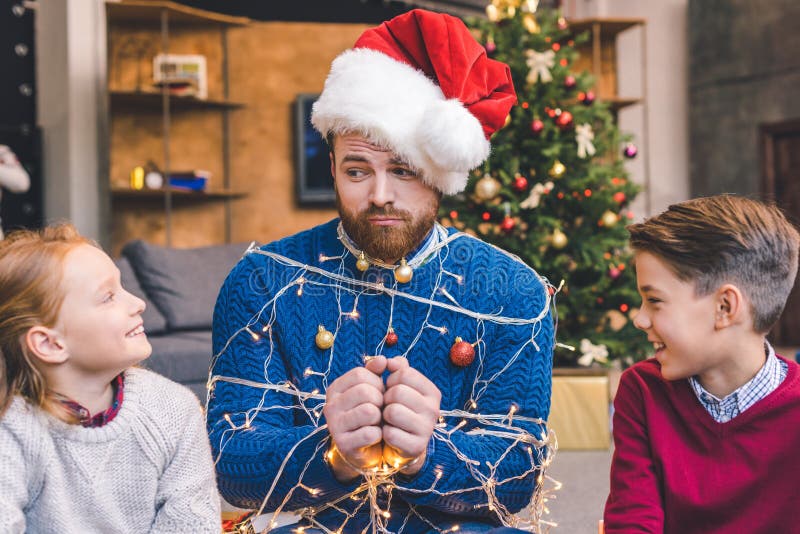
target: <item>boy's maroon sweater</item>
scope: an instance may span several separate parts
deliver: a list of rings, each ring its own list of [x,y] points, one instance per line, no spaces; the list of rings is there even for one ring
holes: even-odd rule
[[[788,363],[788,375],[776,390],[727,423],[717,423],[699,402],[687,380],[667,381],[661,377],[659,364],[653,359],[638,363],[623,373],[614,403],[613,429],[615,448],[611,471],[611,487],[604,514],[606,533],[712,534],[717,533],[800,533],[800,375],[797,364],[780,358]]]

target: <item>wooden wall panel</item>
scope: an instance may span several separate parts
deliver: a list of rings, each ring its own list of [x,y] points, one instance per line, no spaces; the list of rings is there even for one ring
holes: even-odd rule
[[[340,24],[261,22],[229,31],[231,98],[236,101],[246,102],[248,107],[232,113],[231,129],[232,163],[232,189],[248,191],[249,196],[233,203],[232,240],[268,242],[326,221],[336,216],[335,209],[301,209],[297,207],[294,190],[293,120],[292,107],[297,93],[316,93],[321,91],[332,60],[341,52],[350,47],[367,26],[358,24]]]
[[[266,243],[326,221],[336,216],[334,209],[300,209],[295,200],[293,104],[297,93],[320,93],[332,60],[342,51],[350,47],[367,26],[360,24],[259,22],[228,30],[230,101],[245,103],[245,108],[230,112],[230,189],[247,192],[247,197],[231,201],[231,241],[255,241]],[[128,184],[130,169],[151,160],[163,169],[163,128],[160,108],[114,109],[112,104],[110,131],[110,184],[123,187]],[[170,134],[170,166],[172,170],[205,169],[213,173],[211,187],[223,188],[223,113],[216,110],[173,110]],[[109,90],[151,90],[152,56],[162,49],[158,29],[136,30],[123,26],[111,26],[109,30]],[[225,205],[220,201],[195,203],[173,196],[172,244],[178,248],[222,243],[225,239]],[[166,243],[163,200],[159,199],[115,199],[112,203],[112,253],[116,255],[127,240],[138,239],[160,244]],[[170,51],[176,53],[198,53],[207,55],[210,99],[223,99],[220,36],[219,30],[175,28],[170,33]]]

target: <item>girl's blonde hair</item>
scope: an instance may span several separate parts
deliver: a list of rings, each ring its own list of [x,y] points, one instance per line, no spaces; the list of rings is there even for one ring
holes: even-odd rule
[[[68,253],[79,245],[97,245],[79,234],[75,227],[68,223],[44,228],[40,231],[21,230],[10,233],[5,240],[0,241],[0,418],[17,394],[34,404],[63,419],[64,410],[48,390],[44,377],[34,364],[25,339],[28,331],[35,326],[54,327],[66,292],[62,284],[64,260]]]

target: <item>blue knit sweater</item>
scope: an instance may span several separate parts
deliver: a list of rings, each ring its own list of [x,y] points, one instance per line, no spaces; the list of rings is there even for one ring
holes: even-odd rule
[[[483,414],[507,414],[514,403],[517,415],[547,419],[550,405],[553,327],[547,304],[547,288],[536,273],[512,257],[472,237],[448,229],[448,242],[415,268],[412,281],[397,285],[390,270],[372,267],[363,273],[355,268],[356,258],[337,239],[337,219],[246,254],[224,282],[214,312],[212,386],[208,408],[208,425],[221,493],[231,504],[258,509],[267,497],[265,510],[301,510],[332,530],[344,525],[344,532],[360,532],[370,520],[370,507],[361,499],[347,497],[360,483],[340,484],[324,459],[329,439],[321,409],[326,387],[339,376],[362,363],[365,354],[406,355],[412,367],[419,369],[442,391],[441,410],[463,410]],[[499,524],[498,516],[487,507],[487,494],[479,479],[490,474],[488,463],[495,464],[493,492],[510,513],[527,506],[536,487],[536,474],[529,471],[542,458],[525,443],[514,444],[513,439],[477,434],[474,430],[486,427],[470,419],[454,430],[462,418],[445,417],[445,425],[437,430],[430,443],[424,467],[414,477],[397,476],[394,490],[377,492],[380,506],[392,505],[388,531],[421,532],[435,525],[465,518]],[[468,367],[456,367],[448,356],[456,336],[476,344],[476,360]],[[333,347],[324,351],[314,341],[320,325],[336,335]],[[545,314],[538,323],[502,324],[479,314],[527,320]],[[403,293],[395,296],[356,281],[380,282]],[[513,424],[539,437],[543,428],[516,419]],[[391,348],[383,342],[390,323],[400,340]],[[287,388],[295,388],[300,396],[287,393]],[[346,496],[333,507],[324,506]]]

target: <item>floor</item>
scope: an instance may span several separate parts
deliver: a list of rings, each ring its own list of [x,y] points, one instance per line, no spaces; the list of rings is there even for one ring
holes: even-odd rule
[[[551,478],[561,483],[561,487],[547,503],[550,513],[547,519],[558,524],[556,528],[551,529],[551,534],[596,534],[598,530],[598,522],[602,517],[605,502],[609,489],[609,474],[612,452],[608,450],[592,451],[563,451],[558,451],[548,473]]]

